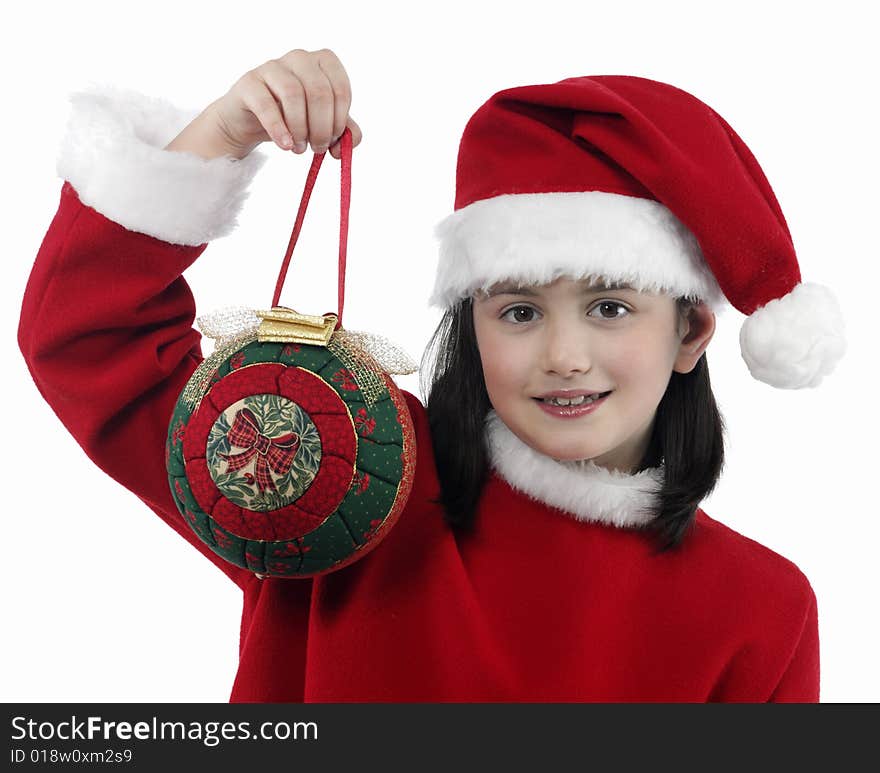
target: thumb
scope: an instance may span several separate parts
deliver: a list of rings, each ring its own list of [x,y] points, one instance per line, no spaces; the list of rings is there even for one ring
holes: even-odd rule
[[[350,130],[352,138],[352,148],[356,147],[360,144],[362,137],[362,131],[356,122],[349,116],[346,122],[346,127]],[[337,159],[341,158],[341,138],[329,146],[328,150],[333,157]]]

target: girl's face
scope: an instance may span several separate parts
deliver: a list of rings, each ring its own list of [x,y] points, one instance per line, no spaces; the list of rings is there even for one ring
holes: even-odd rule
[[[685,374],[693,368],[713,335],[715,316],[703,303],[696,306],[687,321],[680,323],[675,301],[671,295],[642,292],[623,287],[611,289],[563,277],[547,285],[518,287],[516,282],[498,283],[485,294],[478,292],[473,301],[473,318],[487,392],[494,409],[510,430],[535,450],[560,461],[588,459],[605,468],[632,473],[647,449],[657,408],[674,370]],[[611,393],[591,413],[575,418],[561,418],[545,412],[536,397],[559,389],[578,389]]]

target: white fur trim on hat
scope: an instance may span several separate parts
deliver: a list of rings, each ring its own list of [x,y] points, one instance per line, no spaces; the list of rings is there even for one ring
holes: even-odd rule
[[[196,246],[230,233],[237,226],[236,218],[247,196],[246,188],[268,157],[256,151],[240,160],[225,156],[207,160],[191,152],[165,151],[165,147],[200,111],[177,108],[164,99],[146,96],[127,89],[103,85],[70,94],[72,108],[56,164],[58,175],[71,183],[83,203],[130,230],[140,232],[173,243]]]
[[[663,465],[633,474],[611,470],[598,466],[592,460],[558,461],[535,450],[523,441],[503,422],[494,409],[490,409],[485,418],[484,432],[490,464],[510,486],[523,492],[532,498],[557,508],[579,520],[605,523],[620,527],[640,528],[649,523],[657,514],[658,494],[662,488],[665,472]]]
[[[663,292],[702,300],[717,315],[727,302],[711,270],[706,264],[697,239],[667,207],[654,200],[599,191],[504,194],[470,203],[436,224],[433,235],[440,241],[438,270],[430,304],[444,309],[502,280],[517,280],[529,284],[548,284],[563,275],[578,279],[597,277],[627,282],[642,291]]]
[[[740,331],[741,354],[753,377],[774,387],[795,389],[818,386],[826,375],[830,374],[846,351],[845,326],[839,303],[833,293],[824,285],[801,282],[782,298],[774,299],[752,313],[744,322]]]

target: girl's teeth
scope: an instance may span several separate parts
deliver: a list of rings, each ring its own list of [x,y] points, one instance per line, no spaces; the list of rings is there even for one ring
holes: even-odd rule
[[[572,400],[556,399],[545,399],[544,402],[561,406],[572,405],[580,405],[580,404],[593,402],[596,398],[596,395],[588,398],[582,396]]]

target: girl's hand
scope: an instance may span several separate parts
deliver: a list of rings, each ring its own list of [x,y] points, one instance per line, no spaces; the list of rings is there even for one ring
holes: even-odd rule
[[[351,102],[351,86],[343,65],[332,51],[327,48],[311,52],[296,48],[277,59],[272,59],[243,75],[225,95],[208,106],[201,117],[216,123],[216,129],[235,156],[244,157],[263,141],[274,141],[281,149],[302,153],[310,143],[313,153],[329,151],[334,158],[340,158],[339,138],[347,126],[351,130],[353,148],[362,140],[362,131],[348,113]]]

